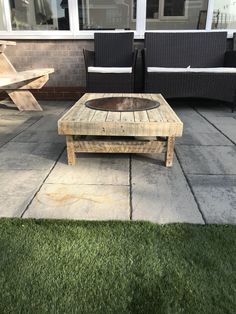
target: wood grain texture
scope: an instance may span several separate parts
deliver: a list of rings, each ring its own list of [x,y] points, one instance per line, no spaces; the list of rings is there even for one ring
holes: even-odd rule
[[[74,141],[74,147],[76,152],[82,152],[105,153],[160,153],[166,152],[166,142],[153,141],[125,140],[82,140],[78,141]]]
[[[66,138],[67,148],[67,152],[68,164],[71,165],[75,165],[76,163],[76,158],[74,145],[74,141],[73,136],[67,136]]]
[[[167,144],[166,159],[165,161],[166,167],[171,167],[173,164],[174,151],[175,137],[168,137],[167,140]]]
[[[66,135],[70,134],[73,135],[100,135],[123,136],[182,136],[183,124],[161,95],[157,94],[138,94],[141,97],[153,99],[160,102],[160,107],[147,111],[123,113],[117,112],[109,112],[101,114],[96,113],[96,110],[85,108],[84,104],[88,98],[93,98],[119,96],[124,95],[125,94],[86,94],[75,104],[71,110],[58,121],[58,128],[59,134]],[[135,95],[137,98],[137,94],[129,94],[127,95]],[[99,120],[95,119],[98,114]]]
[[[53,73],[54,69],[50,68],[29,70],[25,71],[17,72],[16,70],[4,53],[5,47],[11,45],[15,45],[15,42],[4,41],[0,41],[0,90],[5,90],[8,95],[20,111],[42,111],[41,107],[35,98],[29,90],[32,89],[39,89],[43,87],[49,78],[49,74]]]
[[[13,90],[6,90],[6,91],[8,95],[15,104],[20,111],[42,111],[42,109],[41,107],[33,95],[29,91],[25,90],[11,91]]]
[[[17,45],[16,44],[16,42],[12,41],[10,41],[0,40],[0,45],[13,46]]]
[[[160,94],[106,94],[85,94],[58,122],[58,132],[62,135],[66,135],[67,139],[68,160],[69,164],[75,164],[75,152],[108,153],[166,153],[166,159],[165,163],[167,167],[171,167],[173,162],[175,136],[182,136],[183,124],[165,100]],[[145,97],[159,102],[160,106],[154,109],[136,112],[122,112],[100,111],[88,108],[85,105],[87,100],[104,97],[114,97],[126,96]],[[93,138],[98,135],[101,138]],[[130,137],[136,137],[132,141]],[[88,136],[93,137],[88,140]]]
[[[44,76],[50,74],[54,72],[54,69],[49,68],[47,69],[39,69],[24,71],[20,72],[16,72],[8,74],[1,74],[0,79],[0,88],[3,89],[12,89],[12,87],[11,86],[17,83],[22,82],[22,86],[23,85],[25,81],[33,80]]]

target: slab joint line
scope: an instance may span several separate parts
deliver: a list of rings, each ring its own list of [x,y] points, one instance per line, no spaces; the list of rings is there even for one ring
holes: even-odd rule
[[[129,201],[130,213],[130,217],[129,217],[131,221],[133,218],[133,211],[132,196],[132,156],[130,153],[129,158]]]
[[[14,142],[14,139],[21,134],[26,131],[35,124],[43,118],[43,116],[40,116],[40,118],[36,120],[33,120],[31,124],[30,124],[26,127],[17,133],[17,132],[15,133],[13,137],[8,140],[9,141],[4,142],[4,146],[5,145],[11,142],[11,141]],[[29,119],[30,120],[32,117],[29,118]],[[23,143],[25,142],[20,142]],[[16,141],[15,143],[17,143]]]
[[[232,143],[235,145],[236,145],[236,143],[224,133],[213,123],[209,120],[203,115],[194,107],[193,108],[195,111],[196,112],[203,118],[211,125],[217,130]],[[224,145],[220,145],[218,146],[222,146]]]
[[[207,224],[206,219],[202,210],[199,202],[198,201],[193,189],[189,180],[186,173],[185,172],[183,168],[177,152],[176,150],[175,153],[175,154],[181,168],[184,176],[188,185],[193,196],[199,211],[204,222],[204,224]]]
[[[33,195],[33,196],[29,202],[26,206],[23,212],[21,213],[20,218],[23,218],[24,214],[25,214],[29,207],[32,203],[34,199],[37,194],[41,189],[47,179],[51,173],[54,169],[57,163],[61,157],[64,152],[66,148],[65,146],[64,149],[62,151],[59,155],[52,167],[49,171],[36,191]]]

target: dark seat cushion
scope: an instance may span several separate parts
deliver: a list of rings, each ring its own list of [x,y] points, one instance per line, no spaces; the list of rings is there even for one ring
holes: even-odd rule
[[[94,37],[95,53],[95,66],[104,67],[128,67],[132,66],[133,54],[132,56],[133,50],[133,44],[134,32],[127,32],[129,33],[123,32],[125,33],[95,33]]]

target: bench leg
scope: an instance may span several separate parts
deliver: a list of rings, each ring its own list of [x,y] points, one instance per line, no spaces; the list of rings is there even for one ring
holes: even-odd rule
[[[76,156],[74,147],[74,143],[73,136],[66,136],[67,148],[68,165],[72,165],[73,167],[76,163]]]
[[[35,98],[30,91],[26,90],[16,90],[18,91],[12,90],[8,90],[6,91],[8,95],[9,96],[20,111],[42,111],[42,109],[41,107]]]
[[[167,140],[167,147],[166,158],[165,163],[166,167],[172,167],[173,161],[174,151],[175,137],[168,137]]]

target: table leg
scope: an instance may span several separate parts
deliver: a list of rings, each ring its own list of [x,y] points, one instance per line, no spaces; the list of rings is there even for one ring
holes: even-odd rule
[[[167,140],[167,147],[166,158],[165,163],[166,167],[172,167],[173,161],[174,151],[175,137],[168,137]]]
[[[66,136],[67,147],[67,151],[68,163],[70,165],[75,165],[76,163],[76,157],[75,153],[74,144],[73,136]]]

